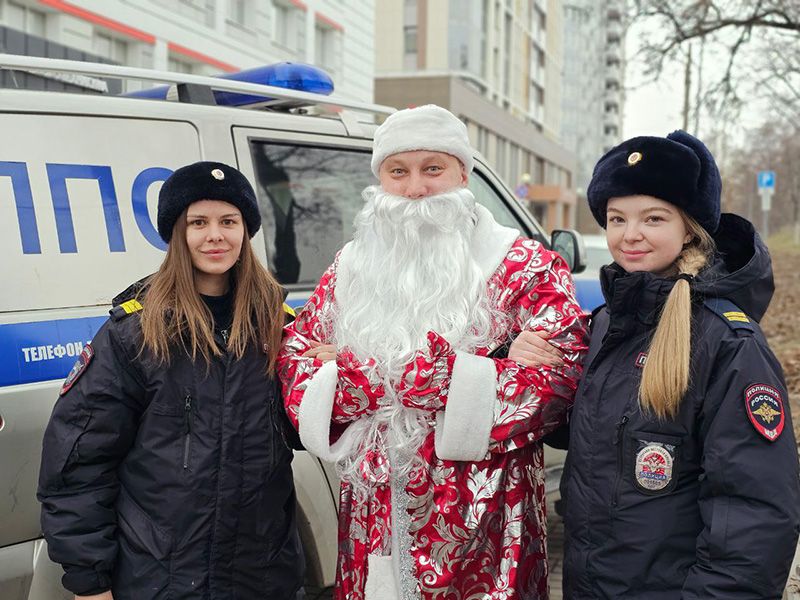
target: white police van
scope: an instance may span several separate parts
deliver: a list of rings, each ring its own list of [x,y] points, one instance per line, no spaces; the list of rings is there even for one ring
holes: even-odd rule
[[[255,184],[265,226],[252,240],[257,253],[289,290],[288,304],[301,306],[336,252],[350,238],[353,218],[361,206],[361,190],[372,182],[370,154],[374,117],[390,114],[394,109],[265,85],[286,75],[317,91],[329,85],[322,73],[303,65],[255,70],[259,83],[0,54],[0,68],[146,80],[175,84],[171,90],[144,94],[163,97],[177,92],[179,101],[69,94],[24,90],[0,90],[0,229],[0,483],[0,599],[39,600],[71,597],[60,587],[61,568],[49,561],[40,533],[39,506],[35,498],[42,436],[61,383],[83,347],[106,319],[111,298],[136,280],[156,270],[165,247],[154,226],[159,186],[175,168],[202,159],[234,164]],[[320,586],[333,584],[336,550],[338,484],[330,467],[300,451],[294,465],[309,583]],[[549,245],[543,232],[479,156],[470,185],[479,201],[493,212],[497,220]],[[561,251],[579,256],[579,240],[569,232],[561,233]]]

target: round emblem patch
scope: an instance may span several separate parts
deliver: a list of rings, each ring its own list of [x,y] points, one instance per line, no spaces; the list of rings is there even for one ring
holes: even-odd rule
[[[212,170],[211,174],[215,179],[220,180],[224,180],[225,176],[224,172],[220,169],[215,169],[213,170]]]
[[[632,166],[636,164],[641,161],[643,157],[641,153],[637,151],[638,152],[634,152],[629,155],[627,161],[630,166]]]
[[[635,477],[637,484],[646,490],[657,491],[664,489],[672,481],[674,460],[671,453],[662,445],[650,443],[643,448],[636,454]]]
[[[784,428],[785,416],[781,394],[776,388],[765,384],[754,384],[745,389],[745,405],[748,416],[752,424],[758,432],[769,441],[775,441],[780,435]]]

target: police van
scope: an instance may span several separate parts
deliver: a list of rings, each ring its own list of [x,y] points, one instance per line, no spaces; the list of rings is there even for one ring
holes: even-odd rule
[[[0,89],[0,218],[2,257],[0,264],[0,598],[9,600],[71,598],[60,586],[61,567],[50,562],[40,533],[39,506],[35,497],[43,433],[63,379],[78,356],[108,316],[111,298],[131,283],[157,270],[166,249],[155,227],[157,194],[163,181],[179,167],[202,159],[234,164],[255,184],[264,226],[252,241],[257,254],[289,291],[288,304],[301,307],[337,250],[351,238],[353,218],[362,206],[361,190],[374,182],[370,167],[371,137],[376,121],[395,109],[322,95],[333,87],[325,74],[306,65],[285,64],[258,69],[225,79],[69,61],[0,55],[0,68],[158,82],[168,86],[139,94],[146,97],[92,96],[28,90]],[[333,585],[336,554],[338,483],[332,468],[299,451],[294,463],[303,546],[307,557],[309,583],[318,586]],[[580,240],[571,232],[561,232],[551,241],[479,155],[469,187],[501,224],[511,226],[581,262]]]

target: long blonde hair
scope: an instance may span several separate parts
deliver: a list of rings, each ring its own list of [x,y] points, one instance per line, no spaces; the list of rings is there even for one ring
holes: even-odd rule
[[[193,266],[186,240],[186,210],[176,222],[164,261],[141,292],[143,309],[141,319],[143,337],[142,350],[148,348],[159,363],[169,363],[171,351],[179,345],[195,361],[201,356],[208,365],[212,356],[223,355],[213,337],[213,316],[195,287]],[[233,317],[227,348],[237,359],[241,359],[248,345],[255,344],[266,352],[266,373],[274,374],[284,320],[282,290],[275,278],[263,267],[256,257],[249,240],[245,239],[242,245],[239,259],[230,271],[230,285],[235,289]]]
[[[686,278],[680,278],[675,283],[666,300],[648,351],[639,389],[639,402],[641,407],[661,419],[674,417],[677,413],[682,399],[688,389],[690,377],[690,365],[692,310],[690,284]],[[708,263],[715,250],[715,243],[709,234],[692,218],[682,213],[688,232],[692,235],[692,239],[681,252],[674,264],[675,275],[696,276]]]

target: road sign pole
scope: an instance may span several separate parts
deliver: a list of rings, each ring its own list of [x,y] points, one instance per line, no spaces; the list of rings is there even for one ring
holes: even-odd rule
[[[762,237],[766,240],[769,234],[769,212],[771,208],[771,198],[775,188],[775,171],[760,171],[757,176],[757,184],[761,198],[762,220]]]

